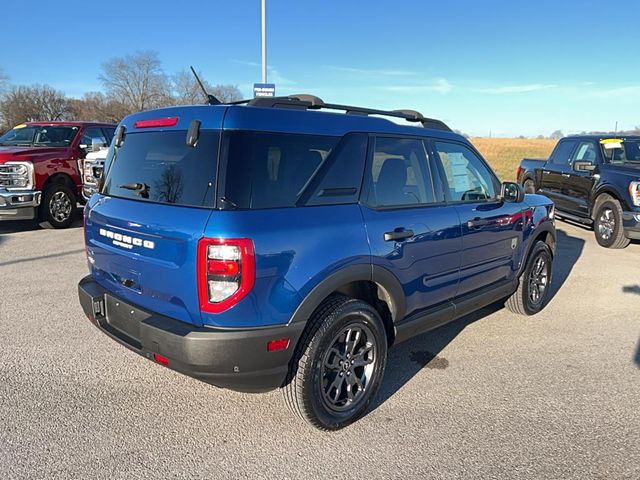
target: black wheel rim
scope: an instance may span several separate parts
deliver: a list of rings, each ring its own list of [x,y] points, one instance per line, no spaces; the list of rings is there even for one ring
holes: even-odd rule
[[[323,402],[329,409],[340,412],[354,408],[364,400],[371,382],[377,357],[377,347],[374,335],[370,328],[365,325],[359,324],[351,324],[344,328],[334,337],[322,359],[320,382]]]
[[[535,259],[529,275],[528,290],[529,301],[535,306],[539,305],[543,302],[548,285],[549,277],[549,264],[545,256],[540,253]]]
[[[70,217],[72,210],[72,205],[71,200],[67,194],[63,191],[59,191],[54,193],[49,203],[49,211],[51,216],[56,222],[61,223],[65,221]]]
[[[598,220],[598,231],[601,238],[606,241],[612,237],[615,230],[616,221],[615,220],[615,216],[613,210],[609,208],[602,209],[602,211],[600,216]]]

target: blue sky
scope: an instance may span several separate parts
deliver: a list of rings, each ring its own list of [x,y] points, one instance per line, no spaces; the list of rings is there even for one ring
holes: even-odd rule
[[[269,81],[276,83],[277,94],[312,93],[334,103],[347,103],[378,108],[411,108],[448,122],[454,128],[476,135],[547,135],[556,129],[571,132],[613,129],[617,120],[620,130],[640,126],[640,2],[624,0],[609,5],[593,1],[417,1],[331,0],[319,1],[267,0]],[[102,88],[98,79],[101,64],[109,58],[149,49],[157,51],[167,72],[174,72],[195,65],[211,83],[236,83],[246,97],[251,95],[252,82],[260,82],[260,0],[156,1],[112,0],[101,6],[90,1],[64,0],[64,8],[54,8],[50,1],[33,0],[29,2],[10,2],[0,7],[2,17],[0,66],[15,84],[47,83],[73,96]]]

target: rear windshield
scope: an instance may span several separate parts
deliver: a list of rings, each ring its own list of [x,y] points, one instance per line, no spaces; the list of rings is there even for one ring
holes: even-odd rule
[[[111,147],[105,163],[106,178],[102,191],[105,195],[152,202],[189,206],[213,206],[215,197],[215,186],[220,133],[204,130],[200,134],[197,144],[193,147],[186,145],[186,131],[130,133],[125,134],[123,143],[119,148]]]
[[[296,206],[298,200],[311,180],[321,167],[339,141],[339,137],[293,134],[264,133],[260,132],[233,132],[226,137],[228,151],[225,181],[222,197],[225,208],[253,209],[291,207]]]

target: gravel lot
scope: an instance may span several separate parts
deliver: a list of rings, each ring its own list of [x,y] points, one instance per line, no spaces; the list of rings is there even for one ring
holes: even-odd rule
[[[219,390],[149,362],[111,341],[86,320],[77,301],[76,284],[87,271],[80,220],[74,228],[62,231],[35,230],[29,223],[0,223],[0,478],[303,478],[531,478],[640,478],[640,321],[640,243],[615,252],[598,247],[591,231],[560,222],[553,297],[548,307],[535,318],[514,317],[498,304],[392,349],[384,383],[373,411],[350,428],[334,434],[318,433],[289,415],[277,392],[260,396]]]

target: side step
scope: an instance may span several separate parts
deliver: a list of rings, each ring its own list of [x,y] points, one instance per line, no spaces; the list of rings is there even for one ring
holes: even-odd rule
[[[585,225],[592,225],[594,221],[590,218],[581,217],[561,211],[557,210],[556,212],[556,216],[562,219],[565,219]]]

